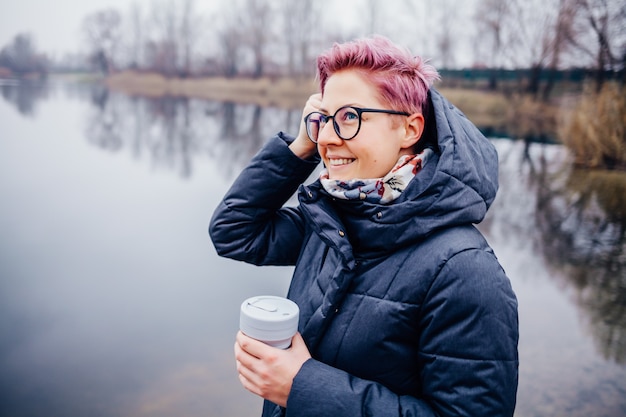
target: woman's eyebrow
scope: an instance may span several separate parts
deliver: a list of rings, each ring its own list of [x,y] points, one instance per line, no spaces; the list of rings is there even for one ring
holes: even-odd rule
[[[336,108],[335,113],[338,109],[348,107],[354,107],[358,108],[363,107],[357,103],[353,103],[355,102],[351,103],[344,104]],[[320,107],[319,110],[320,112],[328,114],[332,114],[326,108],[322,107]]]

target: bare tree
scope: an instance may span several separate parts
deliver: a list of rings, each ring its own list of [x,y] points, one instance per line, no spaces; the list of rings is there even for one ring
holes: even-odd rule
[[[104,73],[109,73],[114,69],[116,55],[121,39],[121,14],[115,9],[105,9],[93,13],[86,16],[82,24],[83,31],[91,51],[91,58],[93,63]]]
[[[219,12],[219,17],[215,21],[219,49],[218,66],[225,77],[234,77],[240,72],[240,68],[242,64],[242,50],[244,46],[244,37],[242,25],[240,8],[229,5],[229,7],[223,7]]]
[[[42,54],[37,51],[33,37],[27,33],[20,33],[14,37],[11,43],[3,47],[0,51],[0,65],[9,69],[14,73],[18,75],[25,75],[29,73],[33,73],[46,74],[48,65],[47,58]]]
[[[437,47],[438,57],[443,68],[452,68],[455,64],[455,49],[454,51],[455,29],[458,24],[458,15],[457,13],[459,5],[457,1],[451,0],[441,0],[439,3],[439,10],[438,29],[435,35],[435,42]]]
[[[130,5],[130,18],[129,20],[130,26],[129,30],[130,42],[129,48],[130,62],[131,67],[139,67],[143,64],[142,53],[144,45],[143,14],[140,4],[135,1]]]
[[[514,52],[512,63],[517,68],[530,67],[530,73],[525,90],[535,96],[540,93],[541,81],[546,75],[548,80],[543,91],[543,98],[547,99],[554,83],[553,75],[561,63],[563,54],[571,45],[570,40],[573,35],[573,26],[577,11],[574,0],[516,0],[510,2],[512,14],[516,18],[511,20],[513,28],[508,48]]]
[[[486,52],[486,64],[490,67],[492,71],[490,76],[489,85],[491,89],[497,88],[497,71],[505,66],[508,62],[509,52],[506,47],[510,45],[509,39],[510,31],[508,30],[512,15],[511,3],[507,0],[479,0],[475,15],[475,21],[479,35],[477,39],[477,50],[482,50]]]
[[[267,73],[267,66],[272,61],[268,52],[274,35],[273,30],[276,26],[274,21],[275,15],[272,5],[276,3],[271,0],[240,0],[229,4],[222,9],[223,17],[223,24],[218,33],[227,75],[231,76],[244,70],[242,68],[249,68],[248,72],[254,77],[259,77]]]
[[[151,29],[150,40],[147,46],[147,58],[152,69],[167,76],[174,76],[178,74],[178,68],[179,50],[177,40],[177,13],[176,4],[173,0],[154,3],[151,15],[151,23],[149,27]]]
[[[623,57],[626,43],[626,6],[622,0],[578,0],[578,4],[581,9],[578,25],[578,36],[575,42],[578,48],[594,59],[597,71],[596,82],[599,90],[604,80],[606,71],[612,71],[617,69]]]
[[[195,0],[184,0],[182,6],[182,10],[180,18],[179,34],[178,38],[179,46],[181,53],[181,71],[186,77],[192,73],[192,57],[194,44],[196,40],[199,29],[198,18],[195,8]]]
[[[286,36],[284,40],[287,51],[287,71],[290,76],[299,75],[311,75],[313,69],[311,53],[319,33],[320,21],[320,17],[323,3],[319,1],[301,1],[283,0],[281,7]]]
[[[266,0],[245,0],[245,13],[242,17],[246,35],[244,39],[250,48],[253,55],[253,77],[259,77],[264,74],[265,67],[269,60],[266,56],[266,51],[269,42],[272,36],[271,28],[274,27],[272,20],[274,16],[270,1]]]
[[[550,50],[550,58],[548,64],[549,73],[548,80],[543,91],[543,99],[547,100],[552,89],[553,89],[555,82],[554,74],[561,65],[563,55],[573,46],[574,32],[574,26],[578,11],[576,4],[576,0],[559,0],[557,17],[554,26],[554,36],[553,34]]]
[[[234,26],[223,28],[218,34],[219,42],[222,53],[221,52],[222,70],[223,74],[227,77],[233,77],[239,73],[239,49],[241,46],[241,36],[239,30]]]

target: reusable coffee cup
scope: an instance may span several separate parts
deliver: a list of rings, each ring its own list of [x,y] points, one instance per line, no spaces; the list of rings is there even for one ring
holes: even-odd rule
[[[291,344],[291,340],[297,331],[299,318],[299,309],[296,303],[283,297],[271,296],[257,296],[247,299],[242,303],[240,313],[240,330],[248,336],[261,341],[271,346],[283,349],[288,348]]]

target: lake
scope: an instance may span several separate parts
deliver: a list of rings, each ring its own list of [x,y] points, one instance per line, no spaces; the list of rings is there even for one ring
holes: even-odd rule
[[[0,416],[259,416],[261,400],[239,386],[232,353],[240,303],[246,298],[261,294],[285,295],[292,268],[256,267],[217,257],[207,232],[210,215],[235,177],[264,142],[278,130],[296,132],[301,111],[199,100],[130,98],[95,86],[55,83],[22,85],[0,80],[0,303]],[[501,161],[500,191],[481,228],[508,274],[519,299],[520,329],[520,378],[516,416],[626,416],[626,179],[623,173],[577,171],[570,168],[567,152],[560,146],[494,139]]]

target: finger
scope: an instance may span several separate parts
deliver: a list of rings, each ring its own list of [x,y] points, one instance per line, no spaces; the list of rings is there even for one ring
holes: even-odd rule
[[[305,116],[309,113],[315,111],[319,111],[319,110],[321,106],[321,94],[317,93],[319,94],[315,94],[311,95],[305,104],[303,111],[303,116]]]
[[[247,352],[237,343],[235,345],[235,357],[238,368],[241,366],[251,369],[255,369],[256,365],[260,360],[260,359],[252,355]]]
[[[309,101],[314,107],[319,108],[319,104],[320,106],[322,99],[322,95],[319,93],[317,93],[310,96]]]
[[[248,381],[250,385],[258,386],[262,382],[262,378],[258,374],[258,373],[246,366],[244,362],[238,361],[237,364],[237,371],[239,375],[243,377]]]
[[[263,358],[275,354],[275,351],[279,350],[255,339],[251,338],[247,336],[240,331],[237,335],[237,341],[242,350],[256,358]]]
[[[252,383],[250,380],[240,373],[238,377],[240,381],[240,382],[245,389],[259,396],[261,396],[261,392],[258,386]]]

